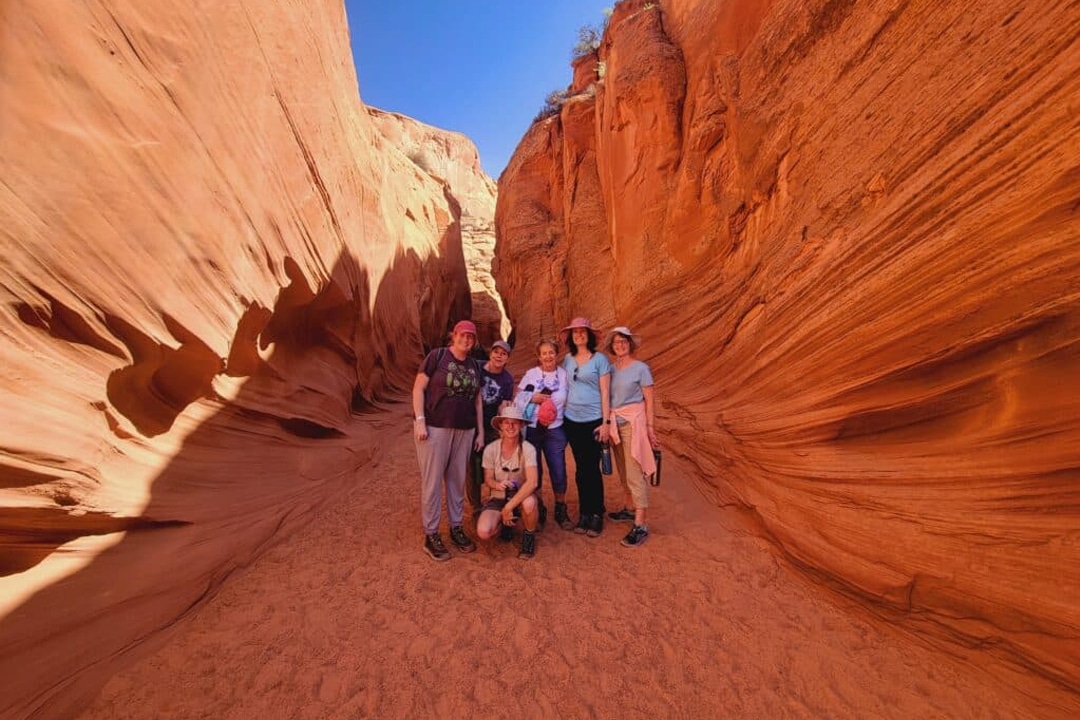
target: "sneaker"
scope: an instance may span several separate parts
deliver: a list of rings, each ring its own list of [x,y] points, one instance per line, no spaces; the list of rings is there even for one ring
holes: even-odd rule
[[[563,529],[569,531],[574,530],[575,524],[570,518],[566,503],[557,502],[555,508],[555,522]]]
[[[446,548],[440,535],[438,534],[430,534],[426,536],[424,544],[424,551],[434,560],[440,562],[447,561],[451,558],[451,554]]]
[[[471,553],[477,549],[475,543],[470,539],[461,526],[456,526],[451,528],[450,535],[451,540],[456,547],[463,553]]]
[[[627,535],[622,539],[621,544],[627,547],[638,547],[646,542],[649,536],[649,532],[646,526],[642,525],[634,525]]]
[[[573,531],[578,534],[586,534],[588,529],[589,518],[590,516],[584,513],[580,513],[579,521]]]
[[[586,532],[587,536],[593,538],[599,537],[603,528],[603,516],[599,514],[595,514],[590,516]]]
[[[519,559],[531,559],[535,553],[535,533],[527,530],[523,532],[522,537],[520,551],[518,555]]]
[[[635,520],[635,512],[625,507],[619,511],[607,513],[607,517],[612,521],[619,522],[629,522],[633,523]]]

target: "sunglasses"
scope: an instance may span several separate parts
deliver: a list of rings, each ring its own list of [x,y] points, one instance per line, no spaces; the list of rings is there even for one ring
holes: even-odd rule
[[[506,473],[515,473],[520,471],[520,467],[510,468],[504,466],[500,469]]]
[[[575,368],[573,375],[573,380],[576,382],[578,379],[578,375],[579,369]]]

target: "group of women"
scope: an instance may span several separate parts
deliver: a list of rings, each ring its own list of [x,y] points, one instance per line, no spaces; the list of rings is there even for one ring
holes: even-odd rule
[[[559,363],[557,341],[544,339],[536,347],[538,365],[526,371],[512,393],[512,378],[504,368],[511,348],[502,340],[494,344],[486,364],[473,359],[477,330],[469,320],[455,324],[449,345],[427,354],[413,387],[414,435],[421,476],[421,514],[425,533],[424,550],[436,561],[451,558],[439,533],[442,499],[445,494],[450,522],[450,541],[463,553],[477,549],[462,527],[469,452],[480,453],[482,471],[470,481],[469,498],[477,515],[477,534],[481,539],[510,534],[520,518],[523,528],[519,557],[530,558],[535,554],[536,534],[548,514],[541,495],[544,474],[539,455],[546,465],[554,502],[554,521],[562,528],[596,538],[602,533],[605,519],[633,524],[621,544],[635,548],[647,540],[648,479],[656,470],[653,451],[659,447],[654,427],[655,407],[652,374],[647,364],[633,358],[641,339],[624,325],[609,332],[601,352],[598,329],[581,316],[562,329],[562,340],[568,350]],[[610,447],[626,501],[622,509],[608,513],[605,507],[601,460],[603,448]],[[580,513],[576,522],[571,518],[566,500],[567,478],[565,452],[568,445],[573,455]],[[480,504],[480,484],[488,489],[487,500]]]

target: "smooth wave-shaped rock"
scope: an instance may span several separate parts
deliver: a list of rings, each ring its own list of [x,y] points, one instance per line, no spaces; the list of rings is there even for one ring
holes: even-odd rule
[[[448,158],[441,178],[424,171],[383,133],[359,99],[343,7],[336,0],[208,3],[196,12],[184,2],[103,2],[69,4],[23,3],[0,14],[0,96],[4,101],[0,133],[0,552],[0,717],[66,717],[128,656],[163,641],[159,631],[198,605],[231,573],[304,518],[361,466],[378,461],[380,445],[357,417],[378,423],[374,409],[408,389],[424,348],[442,341],[450,322],[470,313],[471,298],[462,246],[461,204],[452,185],[492,185],[476,164],[459,168]],[[454,136],[459,156],[477,155],[465,137]]]

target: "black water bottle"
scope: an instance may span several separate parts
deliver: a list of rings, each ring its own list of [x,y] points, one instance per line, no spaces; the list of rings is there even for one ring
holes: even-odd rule
[[[656,467],[655,471],[650,478],[650,482],[652,486],[659,486],[660,482],[661,474],[662,452],[658,449],[654,449],[653,453]]]
[[[609,441],[603,441],[601,444],[601,471],[603,475],[611,475],[613,470],[612,467],[612,455],[610,443]]]

